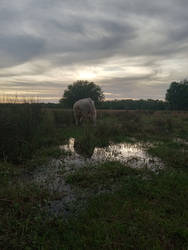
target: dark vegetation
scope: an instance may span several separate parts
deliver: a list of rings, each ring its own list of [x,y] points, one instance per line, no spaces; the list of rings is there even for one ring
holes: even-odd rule
[[[178,82],[172,82],[168,90],[167,91],[166,95],[166,99],[169,105],[169,108],[172,110],[188,110],[188,80],[185,79],[185,80]]]
[[[166,93],[166,101],[149,99],[147,100],[135,100],[131,99],[119,100],[108,100],[104,101],[104,95],[102,89],[97,85],[92,82],[84,81],[78,81],[68,86],[68,89],[64,93],[63,97],[59,100],[59,106],[57,103],[56,107],[67,108],[72,108],[73,105],[78,99],[90,97],[95,101],[96,106],[98,109],[123,110],[188,110],[188,80],[184,80],[179,82],[172,82],[169,87]],[[49,107],[56,106],[52,104],[48,104]]]
[[[64,92],[63,96],[60,100],[58,105],[56,105],[56,107],[67,108],[72,108],[73,104],[78,100],[84,98],[91,97],[94,101],[97,108],[98,109],[108,109],[113,110],[111,109],[120,110],[164,110],[168,108],[167,102],[162,101],[158,100],[134,100],[130,99],[124,100],[118,100],[104,101],[104,95],[102,90],[99,86],[92,82],[84,81],[78,81],[69,86]],[[52,104],[48,104],[49,107],[52,107]],[[55,107],[54,104],[53,107]]]
[[[169,110],[170,108],[168,102],[160,100],[154,100],[150,99],[146,100],[139,99],[141,100],[125,99],[127,100],[122,99],[124,100],[105,100],[95,104],[96,108],[102,110],[151,110],[156,111]],[[42,105],[44,108],[63,109],[72,109],[72,106],[70,105],[66,105],[62,100],[59,104],[51,103],[46,104],[42,104]]]
[[[84,246],[88,246],[92,249],[187,249],[188,243],[188,231],[187,224],[188,214],[187,210],[188,194],[188,190],[187,173],[181,172],[177,172],[172,169],[169,171],[159,173],[158,176],[151,173],[144,172],[127,168],[117,163],[108,163],[95,169],[86,169],[70,177],[68,181],[73,184],[84,188],[88,187],[95,188],[100,184],[107,185],[117,183],[121,184],[119,189],[112,194],[103,194],[91,200],[88,205],[87,210],[80,213],[80,217],[72,220],[68,226],[73,233],[70,237],[74,239],[70,246],[75,250],[77,246],[80,250]]]
[[[188,113],[184,111],[180,112],[172,111],[128,111],[98,110],[97,128],[87,125],[80,127],[75,127],[71,110],[66,110],[46,107],[39,104],[23,104],[21,105],[0,105],[0,147],[1,151],[0,172],[0,249],[146,249],[188,249],[188,158],[187,154],[188,146]],[[108,162],[94,166],[88,166],[67,175],[66,182],[83,190],[93,190],[97,193],[102,185],[112,192],[101,193],[89,199],[85,207],[75,216],[64,218],[60,215],[55,218],[44,209],[50,200],[56,200],[61,195],[56,193],[52,194],[46,189],[28,182],[28,173],[34,168],[48,162],[51,158],[59,158],[62,154],[57,145],[65,143],[70,136],[76,138],[77,150],[90,156],[94,147],[107,145],[111,141],[149,141],[153,143],[149,150],[152,155],[160,157],[164,162],[167,168],[156,173],[145,169],[132,169],[117,162]]]
[[[53,114],[48,111],[42,109],[41,104],[21,104],[17,105],[11,104],[13,105],[1,105],[0,108],[0,158],[9,161],[16,163],[20,163],[27,159],[31,158],[33,154],[36,150],[40,148],[44,145],[49,146],[53,144],[54,140],[55,131],[54,118]]]
[[[121,110],[166,110],[168,109],[168,105],[167,102],[160,100],[154,100],[150,99],[146,100],[136,100],[129,99],[125,100],[111,100],[102,102],[96,107],[100,109]]]
[[[83,98],[87,98],[89,97],[97,104],[101,102],[104,98],[103,92],[100,86],[96,85],[95,83],[81,80],[75,82],[71,85],[67,86],[69,87],[64,91],[63,97],[64,98],[60,99],[60,103],[61,103],[63,107],[68,108],[72,108],[73,104],[78,100]]]
[[[69,136],[74,136],[77,140],[77,150],[84,150],[87,148],[89,154],[90,149],[95,146],[104,146],[108,144],[110,140],[119,141],[125,140],[125,138],[133,136],[139,139],[161,139],[171,137],[173,136],[188,139],[187,124],[188,120],[186,112],[152,111],[128,111],[98,110],[98,123],[96,128],[85,129],[84,133],[80,134],[80,129],[82,128],[71,129],[74,124],[72,110],[53,109],[45,108],[39,104],[23,104],[16,105],[0,105],[0,158],[9,162],[16,163],[21,163],[31,159],[38,150],[44,147],[48,147],[60,144]]]

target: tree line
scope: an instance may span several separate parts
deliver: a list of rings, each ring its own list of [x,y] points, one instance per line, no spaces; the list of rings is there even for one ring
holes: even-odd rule
[[[171,84],[168,90],[167,88],[166,96],[166,100],[168,104],[169,109],[174,110],[188,110],[188,81],[186,78],[185,80],[178,82],[175,81],[171,83]]]
[[[91,97],[95,102],[97,108],[100,109],[134,110],[188,110],[188,80],[186,79],[179,82],[172,82],[166,92],[165,101],[149,99],[147,100],[140,99],[140,100],[127,99],[117,100],[104,100],[104,95],[101,87],[92,82],[84,81],[77,81],[70,85],[68,87],[64,92],[63,96],[59,102],[61,107],[66,108],[72,108],[73,104],[78,100],[84,98]]]
[[[124,110],[163,110],[167,109],[167,104],[165,101],[148,99],[149,100],[144,100],[140,99],[140,100],[127,99],[127,100],[109,100],[101,102],[98,106],[97,104],[97,108],[102,109],[107,109]]]

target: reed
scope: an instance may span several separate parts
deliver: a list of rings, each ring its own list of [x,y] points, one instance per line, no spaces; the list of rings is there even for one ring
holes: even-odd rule
[[[16,104],[11,103],[1,104],[0,107],[0,158],[4,160],[10,161],[16,163],[22,162],[27,159],[31,158],[34,152],[39,148],[47,141],[45,135],[49,138],[53,138],[55,125],[53,115],[48,111],[44,111],[39,103],[28,103]]]

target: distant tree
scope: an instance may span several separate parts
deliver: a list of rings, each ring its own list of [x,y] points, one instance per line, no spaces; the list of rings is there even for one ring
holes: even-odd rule
[[[178,82],[172,82],[169,88],[168,90],[167,88],[166,98],[167,103],[168,101],[169,107],[170,109],[175,110],[188,110],[188,81],[186,78],[185,80]]]
[[[80,80],[73,83],[73,84],[68,86],[68,87],[64,92],[63,96],[60,100],[59,102],[65,107],[72,107],[75,102],[80,99],[89,97],[93,99],[96,104],[97,104],[103,100],[104,99],[104,95],[102,89],[101,91],[101,87],[92,82]]]

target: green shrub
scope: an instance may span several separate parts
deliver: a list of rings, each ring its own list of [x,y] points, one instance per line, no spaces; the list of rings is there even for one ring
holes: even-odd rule
[[[5,106],[7,105],[0,106],[0,158],[16,163],[19,163],[27,159],[32,157],[33,152],[40,147],[43,142],[44,141],[40,141],[42,137],[47,138],[54,138],[54,123],[52,115],[43,111],[42,110],[40,104],[14,104]]]
[[[57,127],[62,127],[72,125],[74,122],[73,118],[73,114],[72,110],[65,110],[59,109],[61,110],[53,110],[55,122]]]

